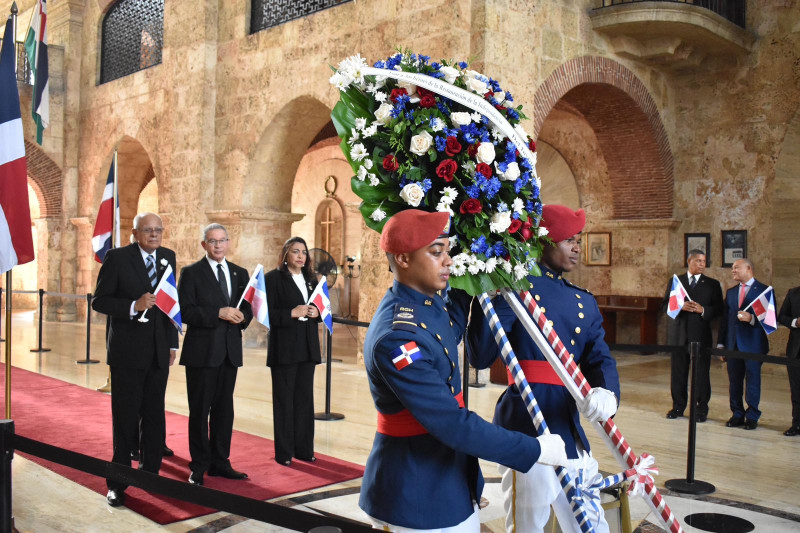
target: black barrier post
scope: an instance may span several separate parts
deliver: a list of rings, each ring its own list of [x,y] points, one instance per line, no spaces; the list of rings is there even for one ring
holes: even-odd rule
[[[339,420],[344,418],[344,415],[339,413],[331,413],[330,409],[331,389],[332,367],[332,335],[325,327],[326,351],[326,388],[325,413],[315,413],[314,417],[318,420]]]
[[[12,473],[11,462],[13,458],[14,450],[14,420],[2,420],[0,423],[0,533],[10,533],[14,531],[12,511]]]
[[[86,294],[87,306],[86,329],[86,355],[85,359],[74,361],[78,364],[95,364],[101,362],[98,360],[90,359],[91,335],[91,313],[92,311],[91,306],[92,296],[91,292]]]
[[[685,479],[673,479],[665,481],[665,486],[669,489],[675,492],[696,495],[709,494],[715,492],[715,485],[706,482],[695,480],[694,475],[696,443],[696,399],[695,397],[697,376],[696,375],[697,359],[699,355],[700,347],[700,342],[691,342],[689,346],[691,370],[690,377],[690,391],[689,400],[690,404],[689,415],[689,423],[687,455],[687,473]]]
[[[30,350],[32,352],[47,352],[52,351],[48,348],[42,348],[43,324],[43,299],[45,291],[41,287],[38,291],[38,308],[39,312],[38,321],[38,347]]]

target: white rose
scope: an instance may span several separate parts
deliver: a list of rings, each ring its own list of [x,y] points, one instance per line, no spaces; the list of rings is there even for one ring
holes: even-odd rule
[[[497,171],[498,176],[501,181],[514,181],[519,178],[521,173],[517,162],[513,162],[508,164],[505,172],[501,172],[496,164],[495,164]]]
[[[494,161],[495,157],[495,148],[493,144],[488,142],[484,142],[479,145],[476,154],[476,159],[479,163],[483,163],[490,164]]]
[[[391,119],[391,112],[393,108],[391,104],[384,102],[374,113],[377,123],[384,125]]]
[[[442,66],[439,71],[444,75],[444,80],[449,83],[453,84],[458,77],[459,75],[459,70],[453,67],[447,66]]]
[[[469,113],[465,112],[453,112],[450,116],[450,120],[452,124],[456,127],[458,127],[470,124],[472,122],[472,118]]]
[[[418,207],[425,194],[418,183],[410,183],[405,185],[401,191],[399,196],[411,206],[414,207]]]
[[[493,92],[493,96],[496,100],[498,104],[502,104],[505,99],[505,92],[501,91],[497,92]]]
[[[407,92],[409,96],[416,94],[417,86],[409,82],[401,80],[397,82],[398,87],[406,89]]]
[[[471,78],[466,82],[467,88],[478,94],[483,95],[488,91],[488,87],[486,83],[477,78]]]
[[[492,215],[490,223],[490,231],[496,233],[501,233],[506,231],[509,227],[512,221],[511,216],[511,212],[507,211],[503,212],[498,212]]]
[[[433,142],[433,138],[426,130],[421,133],[413,136],[410,141],[410,146],[409,150],[416,155],[425,155],[430,148]]]

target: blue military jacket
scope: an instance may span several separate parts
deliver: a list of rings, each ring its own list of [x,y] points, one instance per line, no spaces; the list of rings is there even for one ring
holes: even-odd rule
[[[390,415],[407,410],[429,433],[408,437],[396,437],[377,432],[366,466],[359,504],[368,515],[393,525],[417,529],[429,529],[455,526],[472,514],[482,492],[483,482],[476,456],[523,472],[528,471],[540,455],[539,442],[520,433],[507,431],[484,420],[474,413],[459,406],[454,396],[462,391],[457,348],[464,331],[471,297],[460,291],[452,290],[448,302],[439,296],[429,297],[395,281],[381,302],[367,332],[364,347],[364,358],[372,396],[378,412]],[[409,351],[412,341],[420,351],[405,359],[401,347]]]
[[[541,265],[542,277],[529,276],[530,292],[537,302],[592,387],[603,387],[620,396],[619,378],[615,363],[605,342],[601,316],[595,298],[587,291],[570,283],[559,274]],[[551,432],[559,434],[565,442],[568,458],[577,458],[576,439],[580,439],[586,451],[591,448],[579,421],[580,416],[575,401],[564,386],[531,382],[531,388]],[[497,297],[492,302],[518,359],[544,361],[544,357],[503,297]],[[474,310],[466,347],[470,363],[478,369],[489,367],[499,355],[499,350],[482,312]],[[494,422],[503,427],[533,435],[537,434],[531,418],[515,385],[510,385],[499,398],[495,411]]]

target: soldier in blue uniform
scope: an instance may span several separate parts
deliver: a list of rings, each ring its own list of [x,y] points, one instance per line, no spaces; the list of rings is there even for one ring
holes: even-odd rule
[[[528,472],[535,463],[565,464],[566,456],[562,439],[552,435],[535,438],[491,424],[463,407],[457,348],[465,328],[471,298],[461,291],[452,290],[448,301],[437,293],[447,291],[451,261],[448,251],[449,215],[410,209],[396,214],[386,223],[381,238],[381,248],[386,252],[395,280],[378,307],[367,333],[364,348],[364,358],[372,395],[378,412],[377,432],[365,469],[359,504],[376,526],[391,531],[479,532],[480,523],[477,511],[483,485],[477,457],[493,461],[520,472]]]
[[[597,474],[597,462],[591,457],[589,443],[579,421],[579,410],[592,422],[609,418],[616,412],[619,393],[619,379],[615,363],[604,340],[601,315],[594,297],[587,291],[570,283],[562,276],[577,266],[581,249],[580,234],[585,224],[585,212],[558,205],[545,205],[540,226],[546,228],[554,244],[545,246],[540,266],[542,277],[528,276],[529,290],[594,389],[583,405],[577,405],[503,297],[495,298],[493,304],[535,396],[550,431],[563,437],[569,461],[568,469],[574,480],[578,469],[583,469],[584,480]],[[528,473],[520,474],[501,466],[502,482],[505,498],[507,532],[541,532],[549,519],[551,503],[563,532],[580,531],[553,468],[536,465]],[[499,399],[495,410],[494,423],[506,428],[536,436],[536,430],[514,383],[509,375],[509,386]],[[489,367],[500,354],[486,320],[477,320],[474,313],[467,339],[467,351],[471,364],[478,369]],[[597,532],[609,531],[598,499],[595,507],[589,504],[584,507]]]

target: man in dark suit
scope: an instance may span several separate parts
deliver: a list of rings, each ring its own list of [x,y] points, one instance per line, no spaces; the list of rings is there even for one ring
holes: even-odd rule
[[[778,315],[778,322],[791,330],[786,350],[786,357],[791,360],[796,360],[800,358],[800,321],[800,287],[796,287],[789,290]],[[783,433],[787,436],[795,436],[800,434],[800,367],[794,366],[787,366],[791,394],[792,410],[792,426]]]
[[[706,263],[706,255],[700,250],[690,250],[687,258],[688,272],[677,276],[692,300],[686,302],[676,318],[668,321],[667,344],[686,346],[692,342],[700,342],[701,350],[696,362],[697,385],[696,392],[696,418],[698,422],[706,422],[711,391],[709,374],[710,364],[710,349],[713,343],[710,323],[721,314],[723,305],[721,286],[717,280],[704,275]],[[672,409],[667,412],[666,418],[673,419],[682,416],[688,400],[687,392],[690,358],[688,352],[674,352],[671,362],[671,381]],[[666,311],[672,284],[671,279],[667,286],[661,310]]]
[[[162,246],[163,225],[159,216],[153,213],[143,213],[134,218],[132,234],[134,242],[130,246],[109,250],[99,272],[92,306],[94,310],[109,316],[107,336],[107,359],[113,384],[112,399],[113,440],[114,444],[113,462],[130,466],[132,446],[139,441],[139,421],[141,416],[141,456],[140,469],[157,474],[161,465],[165,434],[164,400],[169,368],[175,358],[178,346],[178,332],[165,313],[153,308],[156,299],[153,292],[167,265],[175,267],[175,252]],[[108,504],[118,506],[124,504],[126,484],[108,480]],[[145,311],[147,315],[143,321],[138,320]]]
[[[186,367],[186,379],[189,408],[189,446],[191,457],[189,483],[202,485],[204,473],[234,479],[246,479],[247,475],[232,468],[229,460],[234,414],[233,395],[238,368],[242,366],[242,330],[246,328],[252,318],[250,303],[243,301],[240,309],[235,307],[246,287],[249,276],[245,269],[225,259],[230,240],[226,230],[221,224],[211,224],[204,229],[201,245],[207,254],[195,263],[182,269],[178,288],[182,317],[187,326],[180,364]]]
[[[739,259],[732,264],[732,279],[738,283],[727,291],[722,316],[722,321],[719,333],[718,346],[731,350],[765,354],[770,350],[766,334],[755,316],[745,309],[749,304],[766,290],[767,286],[755,279],[752,262],[747,259]],[[756,430],[761,412],[758,408],[760,399],[761,377],[761,362],[736,358],[727,358],[727,367],[730,385],[729,386],[731,417],[726,423],[727,428],[743,426],[748,430]],[[746,411],[742,400],[743,386],[746,380],[745,399],[748,405]]]

